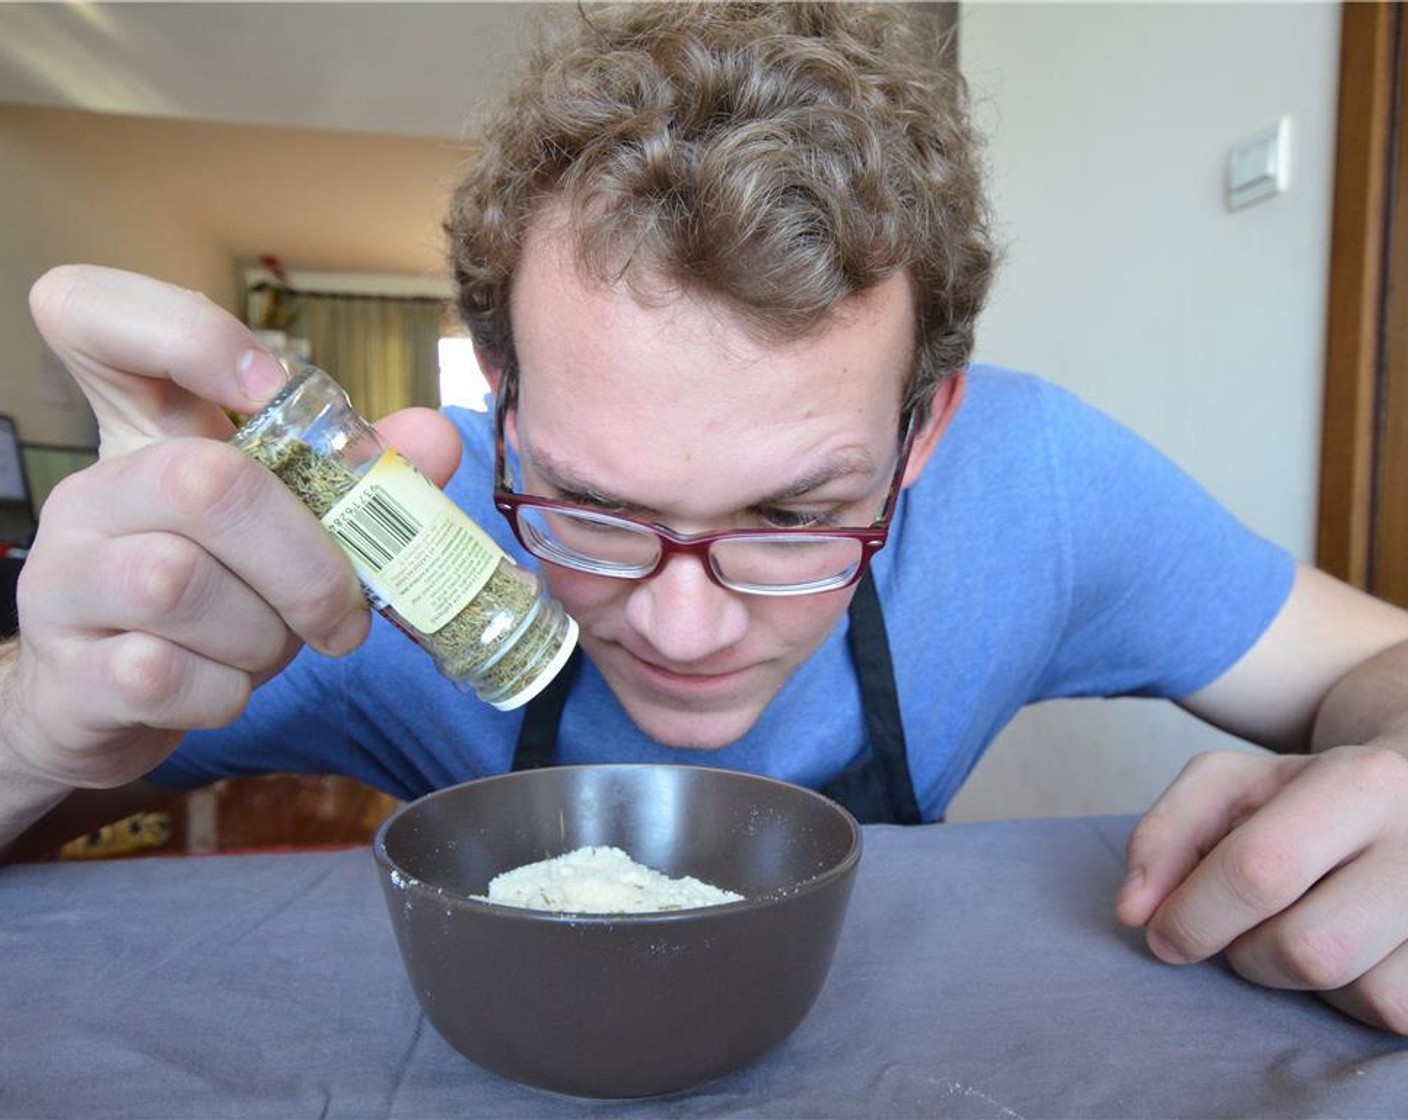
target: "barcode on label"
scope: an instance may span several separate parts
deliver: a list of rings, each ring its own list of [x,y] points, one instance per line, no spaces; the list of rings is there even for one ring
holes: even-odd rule
[[[357,504],[345,510],[330,528],[342,544],[374,573],[383,571],[414,538],[422,526],[420,521],[403,505],[377,484],[366,486]]]

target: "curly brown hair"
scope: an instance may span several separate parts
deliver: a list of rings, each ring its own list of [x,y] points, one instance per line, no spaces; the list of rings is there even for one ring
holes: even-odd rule
[[[454,194],[446,227],[459,308],[478,346],[503,370],[515,369],[508,295],[528,224],[548,201],[570,202],[577,254],[588,275],[606,284],[624,280],[638,295],[683,290],[721,299],[765,339],[794,340],[817,328],[839,302],[899,272],[908,273],[916,301],[917,340],[905,403],[923,415],[937,385],[971,358],[974,328],[995,265],[976,136],[969,119],[967,89],[958,72],[939,63],[937,42],[921,34],[896,4],[677,2],[583,7],[564,35],[544,41],[531,53],[526,76],[489,125],[481,152]]]

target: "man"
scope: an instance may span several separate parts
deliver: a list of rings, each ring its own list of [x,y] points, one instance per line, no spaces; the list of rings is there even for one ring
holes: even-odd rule
[[[462,779],[545,760],[681,759],[758,770],[823,789],[869,820],[935,820],[993,736],[1023,704],[1059,695],[1163,695],[1222,728],[1292,755],[1203,757],[1178,779],[1135,831],[1117,911],[1165,961],[1190,962],[1220,951],[1253,982],[1314,990],[1359,1019],[1408,1033],[1408,616],[1304,567],[1236,523],[1185,476],[1119,426],[1035,378],[967,365],[992,260],[971,132],[956,79],[937,74],[893,7],[671,5],[587,11],[572,37],[535,59],[456,197],[448,227],[460,303],[498,397],[497,415],[401,413],[381,427],[506,546],[531,563],[515,534],[537,554],[551,588],[580,623],[583,659],[526,712],[499,713],[452,690],[391,626],[371,627],[348,564],[293,496],[231,447],[225,409],[251,413],[278,388],[283,372],[238,323],[195,295],[126,273],[66,267],[41,278],[31,297],[37,324],[89,394],[103,430],[103,460],[52,495],[21,588],[21,637],[0,655],[0,843],[40,820],[144,805],[154,792],[267,769],[349,772],[405,798]],[[605,535],[634,541],[630,570],[609,567]]]

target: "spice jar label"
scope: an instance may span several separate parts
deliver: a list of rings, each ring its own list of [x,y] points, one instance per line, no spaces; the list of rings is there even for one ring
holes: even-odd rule
[[[398,453],[388,450],[365,476],[322,517],[322,522],[341,544],[370,593],[394,607],[410,625],[425,634],[433,634],[453,618],[477,595],[505,555],[497,544]]]

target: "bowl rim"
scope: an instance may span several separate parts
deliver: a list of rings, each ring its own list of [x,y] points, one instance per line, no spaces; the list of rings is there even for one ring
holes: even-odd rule
[[[449,890],[418,878],[400,865],[387,851],[386,836],[401,818],[426,801],[448,795],[469,786],[480,786],[508,780],[522,780],[522,776],[536,771],[507,771],[445,786],[406,802],[379,825],[372,840],[372,853],[382,873],[404,892],[433,897],[437,904],[450,905],[512,921],[555,924],[616,926],[624,923],[636,926],[667,924],[691,920],[706,914],[747,913],[811,894],[853,873],[862,855],[863,841],[860,823],[843,805],[815,790],[781,779],[744,770],[691,763],[634,762],[587,763],[539,768],[558,772],[642,769],[690,769],[728,775],[777,786],[822,802],[826,808],[835,812],[849,833],[849,843],[843,857],[817,874],[783,890],[722,903],[676,910],[609,913],[537,910],[509,905]]]

